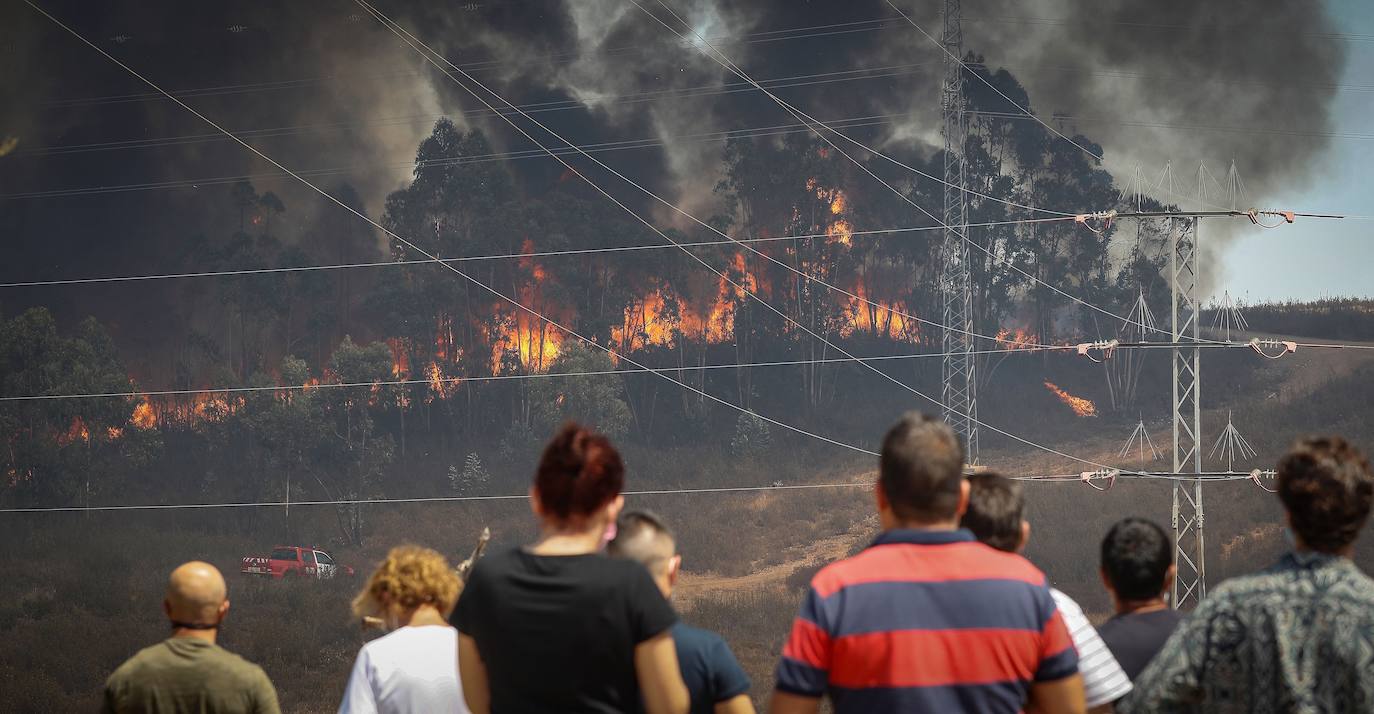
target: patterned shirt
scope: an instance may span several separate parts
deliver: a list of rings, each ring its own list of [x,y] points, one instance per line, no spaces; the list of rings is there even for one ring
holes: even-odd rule
[[[837,714],[884,712],[1020,712],[1033,682],[1058,680],[1078,673],[1078,656],[1042,573],[1022,557],[977,543],[968,531],[893,530],[881,534],[874,544],[856,556],[827,566],[814,577],[777,668],[777,690],[808,697],[830,696]]]
[[[1310,552],[1295,552],[1284,556],[1276,565],[1261,573],[1228,581],[1211,594],[1175,632],[1135,683],[1136,691],[1117,706],[1122,714],[1165,712],[1266,713],[1374,712],[1374,583],[1347,558]]]

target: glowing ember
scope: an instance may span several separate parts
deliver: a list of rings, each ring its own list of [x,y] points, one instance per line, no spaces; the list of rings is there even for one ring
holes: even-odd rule
[[[395,379],[404,379],[408,377],[410,373],[409,357],[402,339],[392,337],[385,340],[392,352],[392,374]]]
[[[57,438],[59,445],[65,446],[73,443],[77,441],[88,442],[90,437],[89,431],[84,422],[80,416],[74,416],[68,430],[64,433],[58,435]]]
[[[107,427],[106,431],[108,439],[111,441],[115,441],[119,439],[123,436],[123,429],[119,427]]]
[[[1074,396],[1066,392],[1053,383],[1048,381],[1044,381],[1045,386],[1074,411],[1077,416],[1084,417],[1094,417],[1098,416],[1095,404],[1091,401],[1087,399]]]

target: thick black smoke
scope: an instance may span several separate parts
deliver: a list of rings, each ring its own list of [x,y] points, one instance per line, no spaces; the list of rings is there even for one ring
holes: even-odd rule
[[[1107,166],[1123,181],[1138,162],[1152,178],[1171,160],[1186,195],[1200,158],[1220,177],[1234,158],[1250,191],[1249,204],[1264,204],[1286,197],[1312,176],[1332,125],[1332,103],[1346,51],[1323,4],[1267,1],[967,0],[964,47],[1022,82],[1036,113],[1103,146]],[[196,266],[195,236],[232,230],[228,182],[243,175],[286,200],[283,237],[305,240],[327,205],[167,101],[146,96],[148,89],[20,3],[3,7],[0,139],[19,142],[0,161],[0,212],[7,252],[0,280],[173,271]],[[440,114],[485,130],[501,152],[535,149],[353,3],[84,3],[66,0],[43,3],[53,14],[230,129],[329,189],[349,182],[376,216],[386,194],[404,182],[417,145]],[[720,131],[795,131],[795,119],[717,65],[656,0],[635,0],[673,27],[667,30],[630,0],[483,0],[437,3],[397,1],[375,3],[413,33],[573,142],[597,146],[642,139],[641,147],[602,151],[598,156],[652,190],[705,218],[719,208],[712,193],[720,171]],[[779,95],[824,121],[852,120],[849,133],[890,151],[933,152],[940,142],[937,98],[943,55],[881,0],[673,0],[668,4],[697,31],[758,79],[776,81]],[[168,294],[151,284],[113,289],[11,292],[0,295],[4,313],[36,302],[151,316]],[[523,190],[534,194],[569,185],[561,165],[537,156],[510,162]],[[900,7],[932,35],[940,33],[939,3],[903,1]],[[612,191],[666,221],[680,220],[601,172],[590,173]],[[69,195],[52,191],[167,182],[158,189]],[[72,146],[129,141],[140,143],[68,151]],[[543,142],[559,143],[522,120]]]

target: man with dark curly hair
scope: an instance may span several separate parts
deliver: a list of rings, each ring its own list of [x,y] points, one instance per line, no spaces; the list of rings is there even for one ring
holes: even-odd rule
[[[1374,712],[1374,582],[1349,559],[1357,534],[1368,519],[1374,499],[1374,478],[1367,457],[1340,437],[1320,437],[1299,441],[1278,463],[1278,489],[1294,549],[1265,572],[1228,581],[1211,594],[1176,631],[1135,683],[1136,691],[1118,706],[1119,712]]]

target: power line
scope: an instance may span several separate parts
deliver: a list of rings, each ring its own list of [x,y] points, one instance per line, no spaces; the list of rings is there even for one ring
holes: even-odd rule
[[[1109,25],[1132,28],[1138,30],[1165,30],[1174,31],[1183,30],[1194,32],[1201,30],[1226,31],[1236,31],[1248,28],[1253,29],[1255,24],[1236,23],[1224,24],[1184,24],[1111,20],[1096,16],[1091,21],[1092,26]],[[979,17],[964,18],[967,21],[1060,26],[1074,24],[1078,21],[1067,18],[1053,18],[1018,16],[986,15]],[[1301,36],[1331,40],[1343,40],[1355,42],[1367,42],[1374,41],[1374,34],[1354,33],[1288,33],[1288,36]]]
[[[522,374],[463,376],[385,380],[362,382],[324,382],[312,384],[153,390],[135,390],[120,392],[45,394],[34,395],[0,396],[0,402],[10,402],[105,398],[142,398],[212,394],[232,394],[295,391],[309,391],[317,389],[398,387],[420,385],[477,383],[559,378],[611,376],[649,373],[654,370],[644,368],[565,372],[538,372]],[[794,366],[936,358],[943,357],[943,353],[912,353],[866,357],[843,357],[684,366],[657,368],[668,372],[693,372],[729,369]],[[974,354],[983,355],[1077,350],[1076,346],[1028,346],[1022,348],[977,350]]]
[[[410,241],[393,232],[304,178],[292,173],[294,177],[307,187],[422,255],[436,261],[450,271],[521,310],[557,329],[613,356],[617,356],[612,350],[554,321],[467,274],[452,265],[445,263]],[[30,0],[24,0],[25,3],[73,36],[203,121],[230,136],[242,146],[279,169],[291,173],[287,168],[172,95],[77,32],[57,19]],[[659,377],[710,400],[785,429],[850,450],[873,455],[872,451],[824,436],[758,413],[703,391],[674,378],[666,372],[647,368],[625,355],[618,355],[627,363],[649,371]]]
[[[226,140],[221,134],[204,133],[177,136],[145,138],[74,144],[42,146],[16,152],[14,156],[44,156],[128,149],[156,148],[163,146],[181,146],[205,142]],[[763,80],[766,85],[775,88],[788,88],[874,79],[883,79],[911,74],[928,63],[913,63],[790,76]],[[355,122],[330,122],[292,125],[240,130],[238,134],[245,137],[276,137],[296,134],[308,130],[347,129],[372,126],[389,126],[414,121],[439,119],[451,115],[442,113],[413,115]],[[750,91],[752,87],[741,82],[676,89],[660,90],[608,96],[597,102],[596,106],[647,103],[670,97],[711,97]],[[589,106],[580,100],[570,99],[516,105],[530,113],[540,113],[584,109]],[[456,112],[464,118],[481,118],[495,116],[496,112],[483,109]]]
[[[385,504],[450,503],[521,500],[530,498],[528,493],[518,494],[479,496],[455,496],[396,498],[348,499],[294,501],[225,502],[184,504],[150,504],[128,505],[0,508],[1,514],[72,512],[135,511],[246,508],[301,506],[376,505]],[[872,483],[857,482],[853,483],[839,483],[676,489],[625,491],[619,495],[630,496],[709,494],[767,491],[785,491],[841,488],[872,487]]]
[[[0,289],[125,282],[153,280],[255,275],[348,269],[407,266],[433,263],[437,261],[414,259],[410,260],[380,261],[305,266],[228,270],[42,280],[0,283]],[[512,259],[529,259],[609,253],[672,249],[672,245],[650,244],[639,245],[470,256],[440,259],[444,263]],[[737,243],[762,243],[831,238],[831,233],[818,234],[741,238],[726,240],[683,242],[685,247],[708,247],[730,245]],[[850,231],[847,235],[859,237],[880,236],[900,233],[944,230],[939,225],[914,227]],[[1069,220],[1057,218],[1044,218],[986,222],[972,225],[970,227],[984,227]]]
[[[0,402],[8,402],[103,398],[138,398],[293,391],[307,391],[318,389],[396,387],[442,384],[449,385],[554,378],[613,376],[649,373],[654,370],[639,368],[565,372],[440,377],[352,382],[236,387],[212,387],[189,389],[135,390],[120,392],[76,393],[0,396]],[[656,368],[671,372],[693,372],[749,368],[761,368],[941,358],[947,355],[942,352],[931,352],[859,357],[842,357],[715,364]],[[1153,342],[1110,344],[1111,351],[1139,349],[1170,349],[1180,346],[1219,349],[1254,349],[1255,344],[1248,342],[1211,342],[1203,341],[1195,344],[1191,342]],[[1032,343],[1013,343],[1024,346],[978,350],[969,353],[977,356],[1045,353],[1059,351],[1080,351],[1088,345],[1036,345]],[[1295,347],[1310,349],[1374,350],[1373,344],[1292,342]],[[1103,344],[1090,349],[1106,349],[1108,345]]]
[[[74,514],[80,512],[127,511],[187,511],[210,508],[278,508],[290,505],[387,505],[453,503],[480,503],[484,501],[520,501],[530,497],[528,493],[510,493],[497,496],[424,496],[408,498],[332,498],[309,501],[221,501],[217,503],[182,504],[82,505],[56,505],[52,507],[0,508],[0,514]],[[846,482],[842,483],[803,483],[762,486],[719,486],[700,489],[652,489],[623,491],[620,496],[691,496],[695,494],[717,494],[771,492],[796,492],[800,490],[837,489],[871,489],[871,482]],[[1048,474],[1044,475],[1008,476],[1015,481],[1025,481],[1041,483],[1083,483],[1089,474]],[[1143,471],[1112,471],[1113,478],[1154,479],[1161,481],[1180,481],[1180,476]],[[1228,471],[1216,471],[1198,475],[1204,481],[1250,481],[1254,475]],[[1195,481],[1191,474],[1185,481]]]
[[[718,36],[717,41],[729,41],[735,44],[757,44],[891,29],[899,26],[894,18],[871,19],[758,32],[738,36]],[[401,78],[425,76],[419,72],[393,72],[361,77],[341,77],[332,75],[288,80],[196,87],[170,91],[176,97],[189,98],[288,89],[346,79],[350,81],[361,79],[389,80]],[[93,97],[58,99],[44,102],[44,106],[63,107],[84,107],[105,104],[133,102],[165,98],[155,91]],[[470,71],[477,72],[501,66],[506,61],[493,59],[458,64]],[[602,51],[612,56],[645,49],[661,49],[657,44],[615,46]],[[556,60],[581,57],[580,50],[529,56],[527,60]],[[824,31],[845,28],[835,32]]]
[[[0,200],[65,197],[134,191],[185,188],[228,184],[243,180],[259,181],[269,179],[291,178],[284,172],[261,173],[125,184],[107,185],[62,189],[53,189],[0,194]],[[776,126],[672,136],[656,139],[639,139],[604,142],[582,145],[578,147],[590,153],[660,147],[668,140],[679,140],[685,143],[714,143],[736,138],[761,137],[786,135],[806,130],[796,125],[776,125]],[[445,166],[484,163],[509,159],[543,158],[544,152],[529,150],[517,150],[478,155],[426,160],[418,166]],[[342,174],[356,170],[374,170],[378,168],[413,169],[418,165],[415,161],[382,165],[366,164],[296,171],[298,175],[316,177]],[[884,124],[895,115],[875,115],[835,121],[836,124],[851,128]],[[559,154],[576,153],[573,149],[560,148],[553,150]]]

